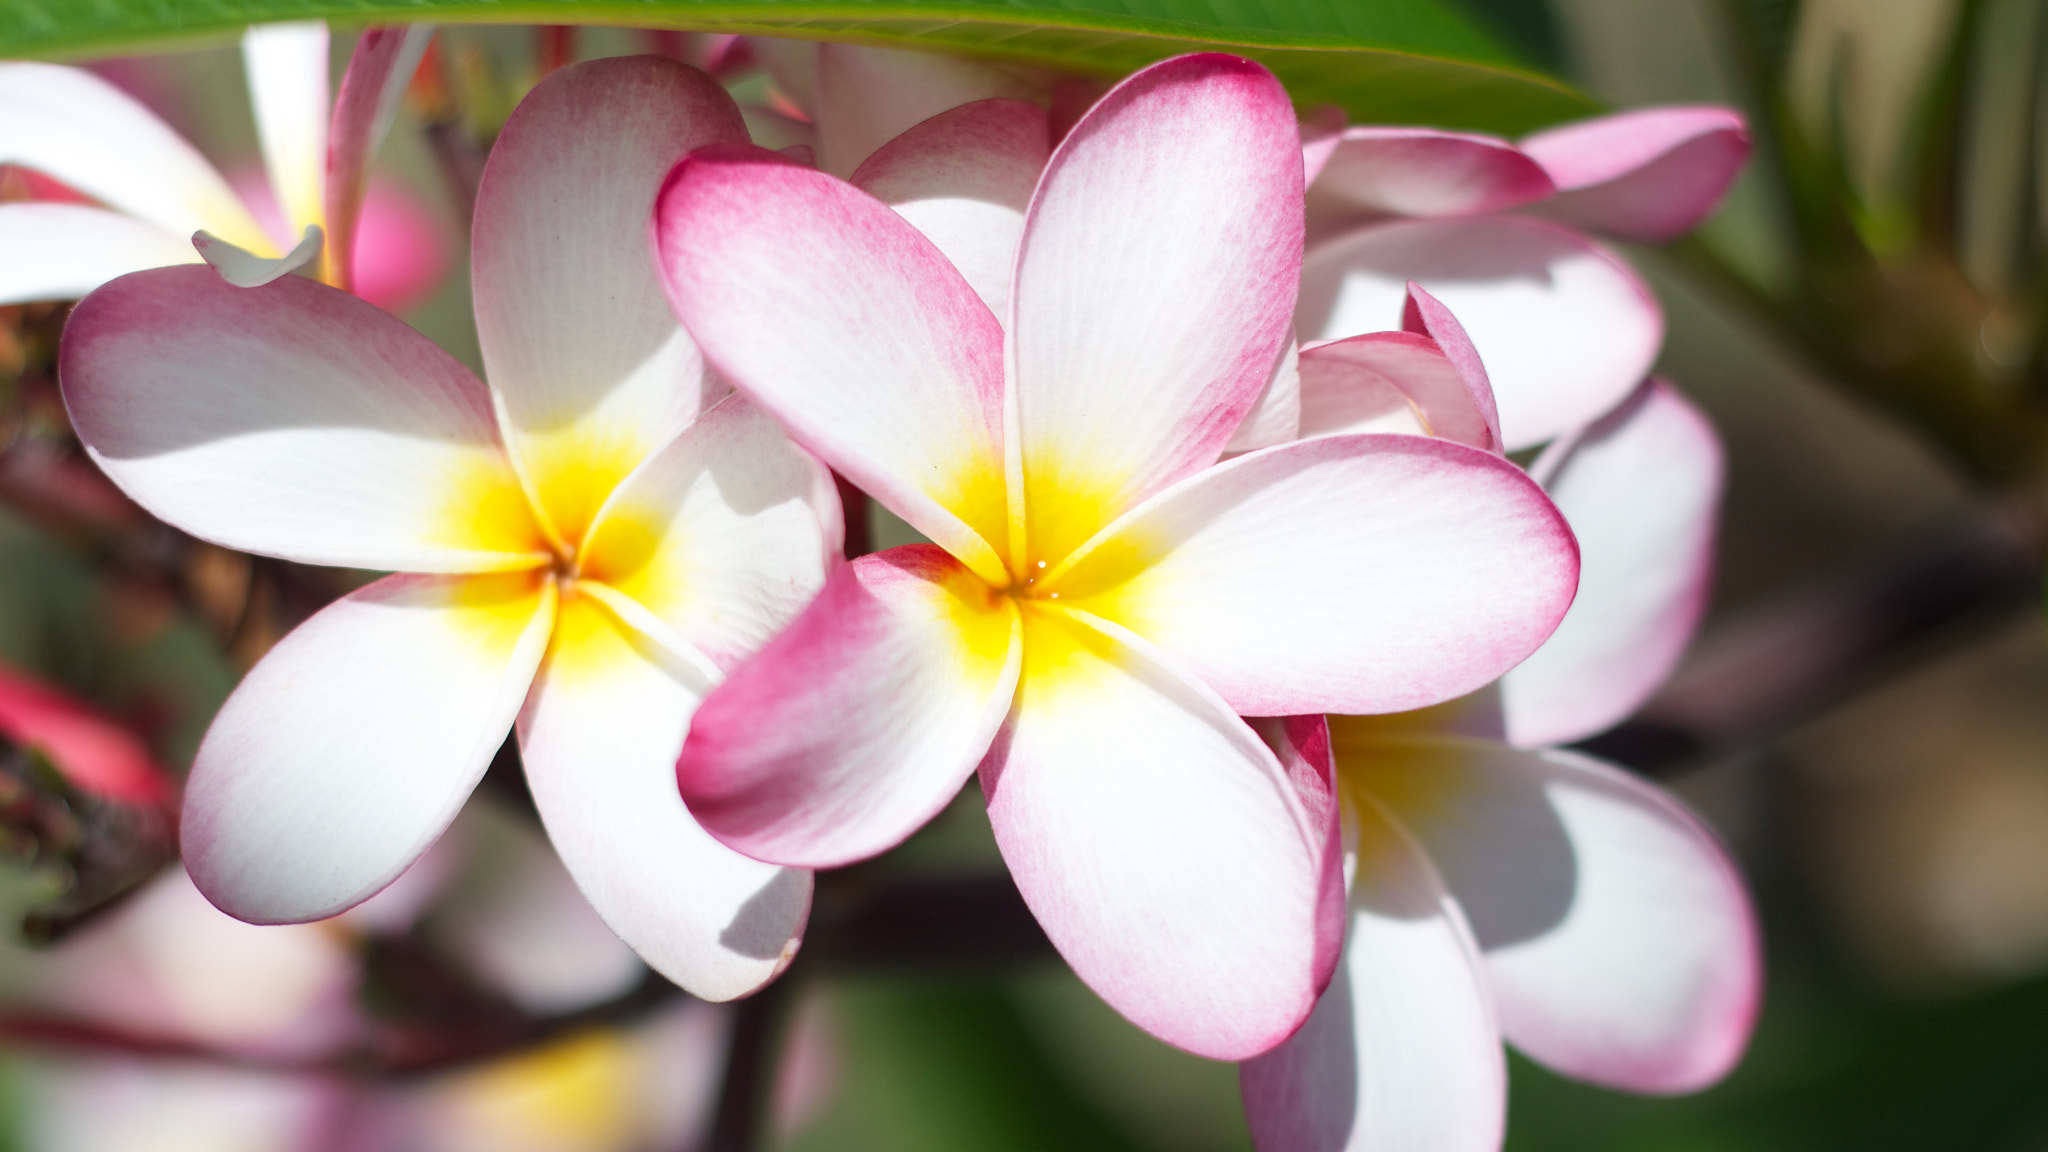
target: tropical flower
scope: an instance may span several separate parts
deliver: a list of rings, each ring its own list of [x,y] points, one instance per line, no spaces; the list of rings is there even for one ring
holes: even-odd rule
[[[432,27],[370,27],[361,37],[330,113],[327,27],[315,21],[253,26],[243,38],[244,61],[273,200],[284,229],[275,235],[260,222],[268,212],[237,195],[222,174],[154,113],[106,81],[83,69],[31,62],[0,63],[0,162],[37,171],[96,203],[32,202],[0,205],[0,303],[77,298],[126,271],[209,260],[236,284],[255,285],[314,262],[326,283],[352,288],[358,221],[364,207],[369,161],[387,129]],[[394,299],[417,296],[420,278],[437,275],[436,264],[411,253],[392,253],[410,274],[386,287]]]
[[[754,857],[808,866],[843,865],[893,846],[949,801],[978,764],[997,840],[1028,903],[1076,971],[1122,1013],[1166,1040],[1202,1054],[1235,1059],[1269,1048],[1297,1028],[1335,962],[1340,900],[1327,781],[1311,767],[1323,740],[1320,719],[1251,726],[1238,717],[1402,710],[1476,689],[1536,648],[1568,605],[1578,564],[1568,530],[1532,481],[1494,454],[1414,436],[1332,436],[1217,460],[1287,354],[1303,232],[1300,147],[1288,97],[1269,73],[1239,58],[1200,54],[1141,70],[1088,111],[1043,169],[1023,222],[1004,322],[931,242],[875,197],[761,149],[703,148],[675,169],[656,206],[657,257],[671,301],[712,362],[804,444],[936,543],[878,552],[838,570],[807,612],[704,702],[676,768],[689,807],[714,835]]]
[[[168,522],[223,546],[305,562],[394,571],[312,616],[253,668],[213,723],[191,771],[181,833],[188,867],[206,895],[236,917],[269,924],[330,916],[388,885],[443,831],[515,722],[533,799],[571,874],[607,923],[657,969],[707,999],[739,996],[771,978],[792,955],[809,903],[809,876],[743,858],[702,833],[676,794],[670,772],[696,701],[812,598],[838,553],[839,507],[828,474],[743,400],[726,394],[667,310],[647,254],[646,224],[663,171],[694,146],[745,140],[737,108],[709,78],[674,61],[649,57],[599,61],[556,72],[516,110],[490,156],[476,203],[472,276],[487,386],[403,323],[346,294],[298,276],[243,290],[204,268],[162,268],[117,279],[80,303],[67,327],[59,365],[72,420],[93,459],[136,501]]]
[[[1670,387],[1654,382],[1536,467],[1582,543],[1582,582],[1570,614],[1547,644],[1488,693],[1414,714],[1330,718],[1338,785],[1351,833],[1350,910],[1344,963],[1307,1024],[1281,1047],[1242,1066],[1247,1114],[1261,1152],[1333,1152],[1350,1149],[1480,1152],[1500,1146],[1506,1101],[1502,1038],[1560,1074],[1648,1094],[1693,1091],[1721,1078],[1744,1051],[1757,1007],[1760,977],[1755,920],[1737,871],[1706,827],[1666,792],[1594,757],[1546,746],[1591,736],[1636,706],[1668,671],[1698,618],[1707,582],[1722,457],[1710,425]]]
[[[1417,128],[1312,125],[1305,131],[1312,240],[1296,320],[1304,340],[1335,338],[1387,328],[1399,314],[1408,281],[1418,282],[1460,317],[1489,368],[1507,450],[1528,448],[1595,421],[1633,392],[1646,376],[1663,340],[1663,316],[1653,295],[1622,257],[1581,233],[1582,228],[1632,242],[1661,243],[1692,229],[1718,205],[1747,156],[1749,140],[1738,113],[1713,106],[1642,109],[1549,130],[1514,144],[1492,137]]]

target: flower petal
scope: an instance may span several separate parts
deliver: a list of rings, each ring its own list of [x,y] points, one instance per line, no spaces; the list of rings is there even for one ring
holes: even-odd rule
[[[667,307],[648,255],[647,224],[663,174],[692,147],[746,138],[737,106],[709,76],[665,57],[604,58],[563,68],[543,80],[516,109],[494,146],[478,190],[473,238],[472,274],[479,339],[489,382],[504,406],[507,440],[525,476],[563,539],[578,540],[614,485],[697,416],[723,389],[707,372],[697,349]]]
[[[1434,341],[1463,384],[1462,394],[1427,408],[1438,422],[1451,423],[1451,412],[1462,409],[1467,423],[1475,413],[1482,427],[1466,442],[1504,455],[1496,401],[1484,366],[1461,321],[1444,305],[1419,284],[1409,282],[1402,323],[1404,331],[1426,335]]]
[[[738,668],[699,709],[676,769],[682,794],[703,825],[722,841],[758,859],[814,867],[833,867],[871,856],[897,844],[950,802],[982,756],[1009,708],[1020,665],[1016,609],[940,548],[913,544],[860,558],[834,572],[813,604],[752,660]]]
[[[220,239],[203,230],[195,233],[191,241],[194,250],[229,283],[241,288],[259,287],[310,264],[322,254],[325,238],[322,230],[317,224],[308,224],[298,242],[283,256],[274,258],[262,256]]]
[[[1499,454],[1501,439],[1491,386],[1465,331],[1448,310],[1417,285],[1411,284],[1402,323],[1407,331],[1374,333],[1313,345],[1303,353],[1303,436],[1375,431],[1432,435]]]
[[[655,210],[657,258],[672,305],[711,359],[739,390],[778,420],[794,439],[993,583],[1008,578],[991,544],[1007,542],[1008,510],[1002,451],[1002,328],[965,279],[922,234],[882,203],[841,181],[758,149],[703,149],[673,171]]]
[[[661,973],[702,999],[726,1000],[747,994],[773,978],[794,956],[810,906],[810,874],[752,860],[716,841],[695,821],[675,787],[674,765],[693,712],[710,684],[677,677],[646,653],[646,643],[590,598],[574,597],[565,602],[553,644],[518,726],[529,787],[551,839],[581,890],[610,927]]]
[[[1473,691],[1524,658],[1548,636],[1570,603],[1579,564],[1563,516],[1521,471],[1500,457],[1447,441],[1396,435],[1349,435],[1302,441],[1242,456],[1203,472],[1134,510],[1081,552],[1067,571],[1051,570],[1040,584],[1057,590],[1060,600],[1116,621],[1149,640],[1245,715],[1390,712],[1420,707]]]
[[[1369,215],[1391,215],[1428,218],[1481,215],[1543,200],[1556,190],[1544,168],[1507,141],[1496,137],[1426,128],[1359,126],[1347,128],[1311,189],[1311,213],[1323,219]]]
[[[133,804],[160,804],[171,796],[170,776],[156,763],[139,736],[54,686],[0,664],[0,730],[11,742],[39,749],[70,785],[91,794]]]
[[[0,204],[0,248],[7,256],[0,264],[0,304],[79,299],[114,277],[142,269],[198,261],[189,240],[134,217],[83,205],[48,203]]]
[[[1015,704],[980,773],[996,839],[1028,905],[1078,976],[1127,1018],[1166,1042],[1215,1059],[1244,1059],[1273,1047],[1302,1024],[1327,979],[1335,956],[1322,924],[1327,833],[1273,753],[1221,700],[1123,629],[1082,614],[1035,606],[1025,615],[1023,668]]]
[[[1359,852],[1350,902],[1350,923],[1343,963],[1306,1024],[1281,1046],[1240,1066],[1241,1089],[1254,1142],[1261,1152],[1496,1152],[1505,1124],[1506,1068],[1477,949],[1461,913],[1426,856],[1396,821],[1368,799],[1357,807]]]
[[[720,668],[731,669],[750,657],[809,604],[839,560],[843,522],[837,491],[827,469],[788,440],[774,422],[737,394],[720,401],[624,482],[600,515],[579,560],[585,580],[599,580],[642,605],[669,630]]]
[[[1311,188],[1342,142],[1349,116],[1343,108],[1335,105],[1322,105],[1301,121],[1300,132],[1303,155],[1305,185]]]
[[[897,210],[944,253],[996,316],[1005,315],[1025,211],[1050,152],[1049,131],[1043,109],[1015,100],[982,100],[947,111],[919,124],[874,151],[851,177],[851,182]]]
[[[545,649],[555,610],[554,583],[537,573],[494,576],[390,576],[348,595],[288,634],[246,677],[218,714],[198,751],[186,792],[181,838],[186,864],[200,889],[223,911],[255,923],[297,922],[333,915],[365,899],[392,881],[441,834],[484,772],[519,710]]]
[[[1496,398],[1506,450],[1520,450],[1592,421],[1626,396],[1645,377],[1663,337],[1663,316],[1647,286],[1614,254],[1557,224],[1514,217],[1490,217],[1469,220],[1405,221],[1372,226],[1317,246],[1305,263],[1297,322],[1302,333],[1327,340],[1390,327],[1401,313],[1410,281],[1419,283],[1458,317],[1483,360]]]
[[[1360,772],[1369,791],[1392,808],[1428,851],[1463,908],[1485,955],[1487,977],[1506,1037],[1534,1059],[1566,1075],[1636,1092],[1671,1093],[1698,1090],[1725,1075],[1746,1048],[1761,989],[1755,918],[1736,868],[1704,825],[1666,793],[1597,760],[1561,751],[1527,753],[1486,741],[1441,739],[1389,744],[1353,761],[1340,738],[1340,760],[1348,780]]]
[[[33,168],[116,210],[133,215],[183,238],[203,228],[245,248],[268,248],[269,238],[212,165],[150,110],[99,77],[79,68],[31,62],[0,62],[0,162]]]
[[[1031,94],[1028,86],[1005,71],[985,63],[942,54],[821,41],[816,45],[815,116],[819,131],[819,159],[822,170],[842,178],[855,171],[874,152],[915,125],[957,106],[991,98],[1023,99]]]
[[[412,328],[352,296],[301,277],[286,277],[259,288],[234,288],[206,267],[181,267],[133,273],[96,291],[75,309],[65,329],[59,374],[74,426],[95,462],[130,496],[163,520],[226,547],[310,563],[422,572],[482,571],[533,565],[531,518],[498,442],[486,390],[467,370]]]
[[[1299,129],[1285,92],[1270,73],[1247,61],[1217,53],[1178,57],[1142,70],[1120,84],[1086,113],[1053,155],[1027,216],[1011,307],[1011,369],[1032,559],[1058,561],[1122,511],[1217,458],[1270,379],[1289,336],[1288,317],[1299,275],[1302,230]]]
[[[1634,712],[1670,674],[1698,625],[1710,589],[1723,463],[1720,443],[1705,416],[1667,384],[1654,381],[1571,444],[1559,444],[1563,459],[1553,472],[1543,460],[1536,469],[1579,540],[1582,558],[1579,594],[1557,631],[1531,658],[1508,673],[1501,684],[1509,742],[1521,747],[1568,743],[1604,730]]]
[[[1283,347],[1281,357],[1263,391],[1237,428],[1225,448],[1225,452],[1238,453],[1288,442],[1300,437],[1302,413],[1302,385],[1299,348],[1291,335]]]
[[[242,50],[251,103],[269,180],[283,214],[288,234],[299,234],[307,225],[326,226],[325,183],[327,172],[330,97],[329,88],[329,35],[325,21],[309,20],[251,26],[243,35]]]
[[[435,29],[433,24],[405,25],[373,25],[363,29],[342,78],[333,113],[323,193],[328,247],[325,268],[331,283],[353,291],[357,220],[364,207],[371,161],[389,129]]]
[[[1634,110],[1553,129],[1523,139],[1521,149],[1546,169],[1562,193],[1543,207],[1542,213],[1600,233],[1639,243],[1663,243],[1695,228],[1719,205],[1749,155],[1751,144],[1744,119],[1737,111],[1719,106],[1675,106]]]

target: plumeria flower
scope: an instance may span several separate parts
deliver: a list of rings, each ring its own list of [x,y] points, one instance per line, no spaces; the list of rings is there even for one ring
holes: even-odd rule
[[[933,541],[866,556],[836,571],[811,607],[701,706],[676,769],[690,808],[714,835],[754,857],[816,868],[855,861],[893,846],[949,802],[978,764],[996,837],[1027,902],[1077,973],[1125,1015],[1167,1041],[1204,1055],[1236,1059],[1270,1048],[1298,1027],[1332,967],[1341,923],[1328,788],[1315,769],[1320,720],[1248,724],[1239,717],[1399,711],[1476,689],[1534,650],[1565,610],[1577,576],[1574,542],[1534,483],[1498,456],[1447,441],[1376,435],[1321,438],[1217,460],[1288,351],[1302,235],[1302,162],[1289,99],[1269,72],[1235,57],[1200,54],[1143,69],[1092,107],[1049,159],[1026,211],[1002,320],[933,243],[882,202],[852,185],[759,149],[704,148],[676,168],[656,205],[657,258],[672,303],[713,364],[817,454]]]
[[[259,222],[272,205],[253,205],[235,193],[221,173],[153,112],[106,81],[79,68],[28,62],[0,63],[0,163],[33,169],[97,203],[35,202],[0,205],[0,303],[77,298],[127,271],[208,260],[238,285],[256,285],[313,263],[326,283],[351,288],[370,159],[390,125],[432,26],[374,27],[363,32],[330,113],[327,27],[316,21],[250,27],[243,41],[243,54],[275,212],[285,227],[276,235]],[[409,253],[388,254],[413,274],[387,286],[393,298],[416,297],[419,277],[436,275],[436,264]]]
[[[1602,760],[1554,747],[1598,732],[1635,707],[1667,673],[1701,614],[1710,563],[1722,457],[1710,425],[1668,385],[1652,383],[1536,467],[1582,543],[1580,594],[1557,634],[1491,692],[1407,716],[1331,717],[1339,793],[1351,831],[1350,910],[1344,963],[1308,1023],[1282,1046],[1241,1068],[1247,1114],[1260,1152],[1485,1152],[1501,1145],[1507,1098],[1501,1039],[1559,1073],[1611,1087],[1654,1094],[1694,1091],[1723,1077],[1744,1051],[1758,1005],[1760,970],[1755,919],[1737,871],[1708,829],[1670,795]]]
[[[692,147],[746,140],[736,106],[708,77],[674,61],[647,56],[580,64],[552,75],[513,113],[487,162],[476,205],[471,281],[488,387],[409,327],[351,296],[298,276],[243,290],[201,267],[151,270],[115,280],[80,303],[67,327],[59,368],[72,420],[92,457],[133,499],[169,523],[227,547],[304,562],[393,571],[316,614],[268,653],[225,704],[198,752],[186,796],[181,839],[194,880],[224,911],[262,924],[314,919],[349,908],[396,878],[448,825],[515,721],[530,789],[556,848],[592,906],[650,964],[704,998],[729,999],[768,981],[792,955],[809,905],[809,875],[744,858],[702,832],[673,789],[672,767],[696,701],[812,598],[838,553],[839,506],[828,474],[745,401],[727,394],[667,310],[647,252],[646,225],[663,172]]]
[[[1338,338],[1385,328],[1395,322],[1409,281],[1419,282],[1461,318],[1490,370],[1507,449],[1528,448],[1588,424],[1613,408],[1640,385],[1661,347],[1664,318],[1653,294],[1621,257],[1582,230],[1633,242],[1662,243],[1692,229],[1718,205],[1748,154],[1749,140],[1740,115],[1715,106],[1642,109],[1553,129],[1512,144],[1499,138],[1418,128],[1309,126],[1304,155],[1315,174],[1309,192],[1312,238],[1296,320],[1304,340]]]

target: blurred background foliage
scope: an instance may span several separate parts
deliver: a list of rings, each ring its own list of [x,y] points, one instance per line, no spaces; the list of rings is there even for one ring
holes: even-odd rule
[[[1610,753],[1677,789],[1729,838],[1759,895],[1769,953],[1770,987],[1753,1052],[1727,1083],[1685,1100],[1642,1100],[1569,1083],[1514,1060],[1509,1148],[1520,1152],[2048,1150],[2048,636],[2039,607],[2039,565],[2048,510],[2048,0],[1468,0],[1431,6],[1330,2],[1294,22],[1253,5],[1064,5],[1099,31],[1127,19],[1264,22],[1273,35],[1380,37],[1409,51],[1469,51],[1486,84],[1424,83],[1421,96],[1394,96],[1398,70],[1346,91],[1353,119],[1526,127],[1587,108],[1569,90],[1517,78],[1547,72],[1609,106],[1718,100],[1748,112],[1760,147],[1748,174],[1700,237],[1633,256],[1654,278],[1672,324],[1660,369],[1707,407],[1730,447],[1721,567],[1713,610],[1688,664]],[[1222,1151],[1249,1148],[1231,1069],[1170,1051],[1120,1020],[1043,952],[1002,964],[801,962],[784,984],[769,1094],[775,1146],[795,1152]],[[46,365],[59,311],[15,308],[4,326],[6,448],[0,452],[0,659],[69,687],[132,726],[167,764],[181,765],[241,666],[350,579],[217,553],[47,476],[69,448]],[[525,29],[451,26],[384,165],[460,234],[460,182],[555,40]],[[605,1119],[628,1025],[597,1016],[530,1057],[471,1061],[454,1076],[496,1110],[494,1149],[653,1148],[647,1129]],[[167,96],[158,107],[210,155],[254,161],[253,136],[234,52],[218,47],[153,58],[133,74]],[[843,893],[902,878],[991,874],[1001,867],[972,794],[910,843],[845,880]],[[1717,668],[1772,673],[1847,633],[1885,638],[1818,665],[1769,716],[1717,721]],[[19,844],[8,906],[32,911],[79,882],[74,863]],[[466,289],[459,274],[407,319],[474,366]],[[85,50],[55,6],[0,0],[0,46],[43,27],[33,46]],[[718,1075],[716,1047],[698,1044],[657,1073],[671,1093],[706,1093]],[[7,1064],[17,1113],[57,1054],[30,1045]],[[567,50],[585,56],[647,50],[643,33],[586,28]],[[1112,68],[1098,37],[1044,37],[1033,48]],[[442,914],[404,932],[452,955],[461,917]],[[193,8],[222,28],[266,8],[253,2]],[[403,1006],[405,984],[390,964],[368,994]],[[34,963],[25,945],[0,956],[0,986]],[[518,827],[518,796],[499,788],[497,822]],[[155,5],[84,5],[105,20]]]

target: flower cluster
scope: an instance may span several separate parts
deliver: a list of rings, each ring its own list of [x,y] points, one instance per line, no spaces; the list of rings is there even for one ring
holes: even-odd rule
[[[1625,717],[1667,676],[1705,601],[1721,460],[1711,428],[1669,384],[1644,380],[1663,333],[1654,298],[1618,256],[1576,229],[1655,241],[1689,230],[1719,200],[1747,150],[1740,122],[1713,108],[1630,113],[1522,140],[1300,120],[1279,81],[1255,63],[1215,53],[1164,60],[1105,90],[1040,84],[975,64],[828,45],[759,49],[804,120],[782,151],[712,77],[667,57],[617,57],[560,69],[521,102],[492,148],[475,200],[471,277],[485,379],[349,288],[366,158],[421,39],[386,29],[365,36],[333,112],[300,72],[257,65],[259,107],[297,107],[318,133],[259,114],[281,208],[306,239],[282,257],[190,147],[86,73],[31,64],[0,68],[0,97],[118,126],[169,182],[0,127],[0,160],[35,167],[106,205],[0,205],[0,239],[57,219],[12,299],[80,293],[59,362],[70,419],[91,457],[138,505],[197,537],[242,552],[385,573],[310,618],[255,666],[213,723],[190,774],[180,835],[191,879],[223,911],[266,925],[333,917],[387,888],[443,835],[510,731],[547,834],[589,905],[649,964],[702,998],[733,999],[776,978],[800,946],[814,871],[862,861],[902,843],[977,777],[998,845],[1024,899],[1077,975],[1127,1018],[1175,1046],[1243,1064],[1247,1108],[1262,1149],[1461,1148],[1497,1145],[1504,1107],[1501,1037],[1565,1073],[1639,1091],[1689,1091],[1723,1075],[1745,1045],[1758,987],[1753,920],[1735,871],[1704,826],[1658,789],[1582,755],[1555,749]],[[925,542],[847,558],[835,475],[915,528]],[[252,31],[250,61],[313,39],[304,27]]]

